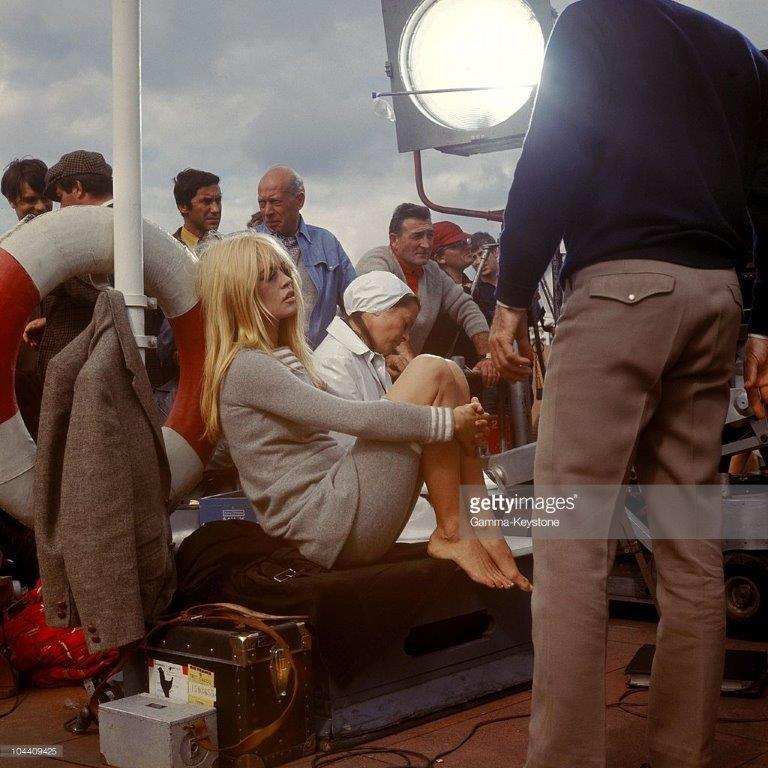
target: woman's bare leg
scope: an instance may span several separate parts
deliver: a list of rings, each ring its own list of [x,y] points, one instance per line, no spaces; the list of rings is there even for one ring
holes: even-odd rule
[[[526,591],[530,591],[532,586],[528,579],[520,573],[513,555],[507,543],[503,537],[486,537],[480,539],[481,544],[485,547],[502,573],[518,587]],[[479,487],[485,496],[485,480],[480,457],[477,453],[470,455],[460,451],[460,476],[462,485]],[[463,402],[468,402],[470,393],[466,378],[458,366],[451,362],[450,369],[454,377],[457,387],[466,398]]]
[[[430,538],[428,552],[432,557],[454,560],[474,580],[487,586],[510,587],[513,581],[506,577],[486,549],[475,537],[459,539],[460,513],[460,494],[462,450],[456,440],[449,442],[423,445],[421,464],[423,474],[437,518],[437,528]],[[425,405],[452,407],[469,402],[469,390],[464,391],[458,387],[448,360],[423,354],[412,361],[388,393],[389,398],[396,401]]]

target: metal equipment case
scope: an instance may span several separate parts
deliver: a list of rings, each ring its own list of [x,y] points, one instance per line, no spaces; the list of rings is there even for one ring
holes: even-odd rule
[[[211,768],[216,758],[216,754],[200,748],[194,740],[188,726],[197,721],[204,720],[215,744],[216,728],[215,710],[210,707],[161,699],[144,693],[101,704],[99,708],[99,739],[100,751],[109,765],[118,768]]]
[[[145,648],[149,672],[148,687],[152,693],[214,705],[217,713],[219,746],[225,748],[240,741],[258,727],[271,723],[288,703],[290,692],[282,651],[268,635],[245,626],[237,627],[230,622],[210,619],[204,625],[177,625],[161,629],[151,636]],[[263,742],[246,762],[248,766],[276,766],[313,752],[315,747],[313,715],[311,636],[303,621],[288,621],[272,627],[285,640],[292,653],[299,675],[298,693],[290,717],[278,732]],[[220,759],[220,768],[239,765],[237,759],[223,752]]]

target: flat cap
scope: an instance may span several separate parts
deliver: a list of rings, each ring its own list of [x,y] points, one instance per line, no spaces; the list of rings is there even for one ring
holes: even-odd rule
[[[58,162],[49,168],[45,176],[45,183],[44,194],[47,198],[56,201],[55,187],[65,179],[75,176],[86,175],[99,176],[108,179],[112,179],[112,168],[106,161],[101,153],[83,150],[77,150],[63,155]]]

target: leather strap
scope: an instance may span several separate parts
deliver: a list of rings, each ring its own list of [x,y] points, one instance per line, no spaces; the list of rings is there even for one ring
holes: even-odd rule
[[[269,724],[255,729],[238,742],[232,745],[217,747],[212,741],[204,720],[195,721],[189,727],[197,743],[206,750],[213,752],[226,752],[236,755],[241,755],[252,751],[259,745],[278,731],[287,720],[297,698],[299,687],[299,676],[295,661],[286,641],[272,628],[265,622],[279,620],[305,620],[306,616],[280,616],[261,613],[234,604],[225,603],[199,604],[153,626],[145,637],[145,643],[158,631],[172,626],[193,624],[212,619],[226,620],[255,629],[269,636],[284,653],[289,664],[293,681],[290,698],[287,704],[279,716]]]

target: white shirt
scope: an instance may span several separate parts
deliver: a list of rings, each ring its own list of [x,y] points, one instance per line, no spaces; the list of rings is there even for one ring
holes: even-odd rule
[[[329,393],[344,399],[360,401],[376,401],[381,399],[392,386],[392,380],[386,369],[386,364],[383,356],[370,350],[363,340],[339,317],[335,317],[327,329],[327,336],[316,349],[313,354],[313,362],[319,376],[327,385]],[[346,446],[354,442],[355,437],[333,433],[339,443]]]
[[[339,317],[335,317],[327,329],[327,336],[313,353],[313,362],[319,375],[327,383],[329,393],[345,399],[361,401],[380,400],[392,386],[392,381],[386,369],[386,364],[383,356],[370,350],[363,340]]]

